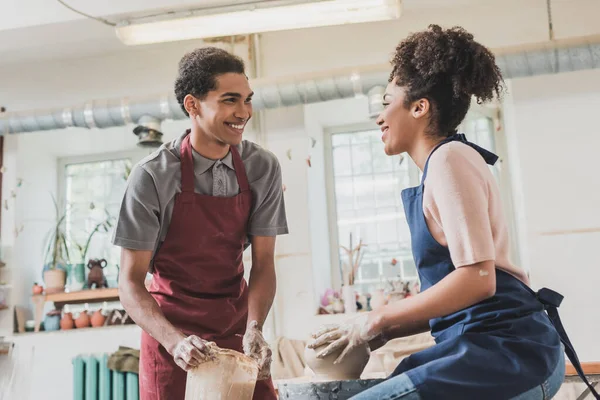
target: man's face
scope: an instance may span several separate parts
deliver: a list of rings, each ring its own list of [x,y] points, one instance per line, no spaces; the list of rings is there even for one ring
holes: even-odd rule
[[[244,74],[232,73],[227,73],[217,77],[216,89],[209,92],[203,100],[196,99],[198,112],[194,117],[194,121],[205,134],[210,136],[218,142],[229,145],[236,145],[240,143],[246,125],[252,114],[252,97],[254,93],[251,89],[247,78]]]

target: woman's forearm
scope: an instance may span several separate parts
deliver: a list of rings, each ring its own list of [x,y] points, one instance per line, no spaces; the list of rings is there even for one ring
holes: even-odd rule
[[[422,327],[432,319],[446,316],[484,300],[494,295],[496,286],[495,275],[495,266],[493,261],[484,261],[473,265],[460,267],[448,275],[439,282],[423,292],[392,304],[387,305],[376,311],[371,319],[372,327],[370,331],[384,332],[396,326],[399,332],[403,329],[410,331],[412,327]]]

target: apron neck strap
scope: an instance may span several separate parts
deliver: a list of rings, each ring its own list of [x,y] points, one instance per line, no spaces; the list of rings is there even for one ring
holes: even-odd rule
[[[446,138],[436,145],[430,153],[426,161],[421,181],[422,185],[427,175],[428,167],[431,156],[436,150],[444,144],[454,141],[459,141],[473,148],[483,157],[487,164],[494,165],[498,159],[497,155],[467,140],[465,135],[457,133],[453,135]]]
[[[191,144],[190,139],[191,134],[189,132],[184,138],[182,142],[180,151],[181,157],[181,174],[182,192],[187,193],[194,193],[194,169],[192,152],[192,148]]]
[[[242,192],[249,190],[249,185],[245,167],[242,160],[238,150],[237,150],[236,146],[230,146],[230,151],[232,155],[234,169],[235,169],[236,176],[241,193]]]

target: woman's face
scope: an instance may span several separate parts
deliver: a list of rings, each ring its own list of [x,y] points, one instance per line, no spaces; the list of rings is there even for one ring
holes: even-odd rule
[[[428,110],[429,105],[427,99],[422,99],[405,106],[405,88],[398,86],[395,79],[388,84],[383,99],[384,109],[379,116],[376,123],[381,127],[382,135],[382,140],[385,145],[385,153],[388,155],[394,155],[409,151],[412,147],[419,133],[422,129],[425,118],[423,118],[425,108]]]

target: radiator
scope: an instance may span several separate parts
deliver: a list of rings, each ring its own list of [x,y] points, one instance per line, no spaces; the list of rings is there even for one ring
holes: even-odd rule
[[[107,365],[108,354],[103,354],[99,355],[82,355],[78,356],[73,359],[73,384],[74,400],[139,400],[139,392],[138,375],[134,373],[114,371],[109,369]]]

